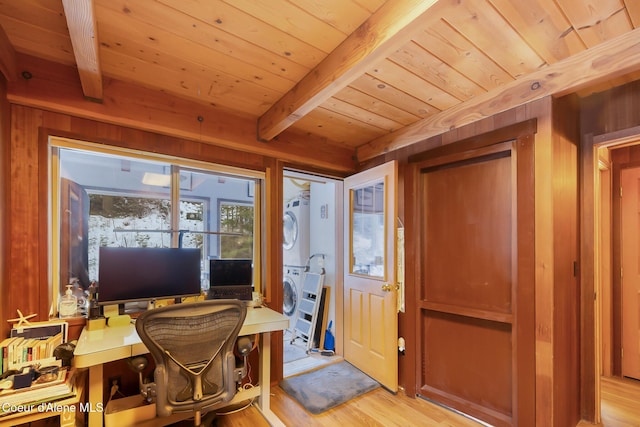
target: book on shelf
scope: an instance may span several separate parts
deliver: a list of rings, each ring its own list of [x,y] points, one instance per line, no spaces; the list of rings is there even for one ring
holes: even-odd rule
[[[10,332],[10,337],[36,338],[41,339],[50,337],[62,333],[63,342],[67,342],[68,324],[66,321],[57,320],[55,321],[35,322],[28,325],[24,325],[13,327]]]
[[[0,342],[0,355],[1,359],[0,366],[0,372],[4,372],[8,370],[9,361],[8,354],[10,344],[17,338],[11,337],[7,338]]]
[[[53,352],[58,345],[62,344],[63,340],[63,333],[60,332],[52,336],[39,338],[34,338],[21,336],[9,338],[0,342],[0,350],[2,357],[1,372],[5,372],[11,369],[20,369],[31,364],[51,364],[51,359],[56,360],[53,357]]]
[[[58,377],[52,381],[39,383],[37,379],[30,387],[19,389],[9,389],[0,391],[0,416],[10,412],[11,408],[20,405],[27,405],[51,401],[73,396],[75,393],[75,368],[69,369],[60,369],[58,373]]]

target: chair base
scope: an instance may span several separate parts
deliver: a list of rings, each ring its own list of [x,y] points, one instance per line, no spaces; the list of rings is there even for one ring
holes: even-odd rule
[[[174,423],[168,425],[171,427],[191,427],[195,426],[206,427],[217,427],[217,418],[215,410],[208,413],[201,417],[200,423],[199,425],[195,423],[195,418],[190,418]]]

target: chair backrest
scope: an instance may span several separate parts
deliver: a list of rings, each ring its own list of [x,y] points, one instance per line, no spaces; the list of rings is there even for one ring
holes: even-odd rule
[[[246,315],[246,306],[238,300],[208,300],[199,302],[178,304],[150,310],[142,314],[136,321],[137,332],[154,359],[156,366],[154,373],[157,411],[158,416],[167,416],[175,412],[196,411],[206,411],[222,405],[232,399],[236,391],[234,345]]]

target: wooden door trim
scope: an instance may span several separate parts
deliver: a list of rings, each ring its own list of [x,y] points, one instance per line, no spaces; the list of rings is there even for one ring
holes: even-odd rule
[[[429,171],[458,166],[464,163],[474,163],[492,158],[496,158],[502,156],[509,156],[512,149],[513,139],[507,142],[498,143],[468,151],[457,153],[453,153],[439,157],[427,159],[420,163],[422,173]]]
[[[50,231],[48,197],[50,188],[49,177],[49,135],[46,128],[38,127],[38,179],[37,201],[38,207],[38,260],[37,265],[40,266],[38,273],[38,313],[44,314],[49,312],[52,303],[57,303],[57,293],[59,293],[59,289],[52,289],[51,282],[51,276],[48,268],[41,268],[49,265],[50,255],[49,249],[50,245],[49,239]],[[47,317],[41,315],[38,319],[44,319]]]
[[[458,155],[467,151],[480,149],[507,141],[512,141],[528,135],[534,135],[537,131],[537,119],[533,118],[484,133],[467,138],[461,139],[454,142],[436,147],[427,151],[415,154],[408,157],[409,163],[420,163],[432,159],[441,158],[450,155]]]
[[[594,301],[595,288],[594,277],[595,272],[594,255],[595,233],[595,220],[593,215],[594,197],[594,180],[595,166],[593,135],[589,134],[583,136],[580,174],[581,188],[581,203],[579,209],[580,235],[580,321],[581,325],[580,348],[580,374],[581,394],[580,398],[581,418],[588,421],[599,422],[598,416],[596,397],[599,391],[596,385],[598,368],[595,361],[595,346],[593,342],[595,335],[595,324]]]
[[[420,310],[419,305],[411,302],[418,302],[418,293],[417,289],[422,273],[421,263],[417,262],[411,269],[405,268],[405,316],[399,315],[399,324],[405,332],[406,350],[399,361],[400,375],[404,367],[407,373],[405,384],[405,390],[408,396],[414,396],[418,394],[421,375],[420,362],[420,339],[419,328],[417,327]],[[415,164],[401,164],[405,171],[399,175],[404,178],[405,236],[422,236],[422,227],[419,215],[420,207],[417,196],[420,168]],[[405,259],[418,259],[421,255],[419,238],[405,238]]]
[[[516,162],[517,186],[515,199],[517,214],[515,251],[517,276],[514,286],[518,283],[518,292],[514,289],[515,298],[514,327],[516,331],[514,339],[514,381],[513,394],[514,402],[513,419],[518,426],[534,426],[536,417],[536,364],[535,305],[530,302],[535,300],[535,226],[535,199],[534,148],[535,138],[533,134],[528,134],[517,137]]]

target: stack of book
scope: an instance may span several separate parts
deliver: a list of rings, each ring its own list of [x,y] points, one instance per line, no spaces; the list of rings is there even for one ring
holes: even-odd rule
[[[16,325],[11,329],[9,338],[0,341],[0,374],[11,370],[19,370],[27,366],[33,365],[48,366],[54,364],[53,352],[56,347],[67,340],[68,324],[64,321],[55,320],[51,321],[29,323],[28,325]]]
[[[41,364],[49,365],[53,356],[53,352],[55,348],[63,342],[63,334],[59,333],[49,337],[39,338],[11,337],[0,342],[0,354],[2,354],[2,359],[0,362],[0,372],[4,372],[14,369],[18,370],[27,365],[37,362]]]
[[[57,378],[51,381],[45,382],[39,382],[36,380],[30,387],[18,389],[14,389],[0,390],[0,417],[18,411],[33,410],[37,410],[37,406],[52,401],[64,399],[75,395],[75,369],[60,369]]]

